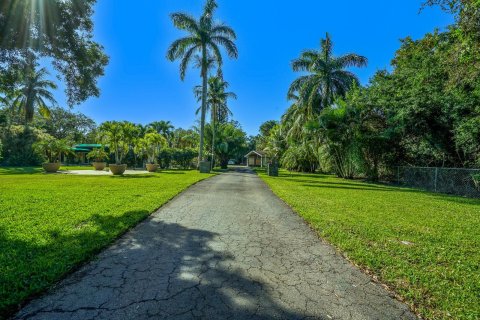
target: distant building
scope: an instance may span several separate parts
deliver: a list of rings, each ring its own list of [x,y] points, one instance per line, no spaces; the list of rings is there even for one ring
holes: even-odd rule
[[[247,159],[247,166],[252,167],[262,167],[266,166],[268,162],[268,158],[265,152],[252,150],[244,157]]]
[[[75,153],[75,162],[80,164],[84,164],[88,163],[88,159],[86,157],[87,154],[94,149],[104,147],[100,144],[78,144],[73,146],[71,150]]]

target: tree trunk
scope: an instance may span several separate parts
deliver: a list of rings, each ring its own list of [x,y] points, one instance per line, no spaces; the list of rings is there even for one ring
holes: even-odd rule
[[[211,164],[212,170],[213,170],[215,163],[215,145],[216,127],[215,114],[216,113],[212,112],[212,144],[211,148],[212,156],[212,166]],[[212,109],[214,109],[214,106],[211,106]]]
[[[207,88],[208,83],[207,82],[207,51],[205,45],[202,49],[202,62],[201,75],[203,83],[202,90],[202,99],[201,112],[200,133],[200,137],[198,163],[198,167],[200,166],[200,162],[203,161],[204,137],[205,116],[206,110]]]

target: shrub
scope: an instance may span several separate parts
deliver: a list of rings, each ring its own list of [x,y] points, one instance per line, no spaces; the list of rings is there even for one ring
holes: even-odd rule
[[[109,155],[104,149],[100,148],[95,148],[87,154],[87,158],[89,159],[93,159],[96,162],[102,162],[106,160],[109,156]]]
[[[43,155],[46,160],[50,163],[59,162],[62,154],[71,154],[72,152],[71,148],[69,144],[66,140],[60,139],[56,139],[50,136],[49,138],[41,140],[33,145],[34,150]]]
[[[182,168],[186,169],[191,168],[193,161],[197,155],[197,153],[194,149],[188,148],[183,149],[173,148],[164,148],[160,150],[157,159],[159,164],[162,169],[166,169],[171,167],[172,165],[176,165]]]
[[[184,149],[174,149],[173,154],[173,159],[176,164],[185,169],[191,168],[193,159],[197,156],[197,152],[195,150],[188,148]]]
[[[154,164],[157,160],[157,155],[163,145],[164,147],[167,143],[166,139],[161,135],[155,132],[150,132],[152,133],[147,133],[143,139],[142,143],[144,146],[148,161],[150,164]]]
[[[9,166],[29,166],[40,165],[43,160],[43,155],[33,148],[33,144],[51,136],[38,129],[22,126],[12,126],[5,130],[0,138],[3,140],[3,164]]]
[[[102,142],[106,144],[109,148],[115,155],[115,164],[121,164],[123,159],[129,151],[128,139],[127,135],[129,130],[132,125],[126,122],[108,121],[101,124],[99,128],[99,137],[101,138]]]
[[[172,162],[173,156],[173,149],[171,148],[165,148],[161,149],[157,157],[158,161],[158,163],[162,169],[166,169],[170,167]]]

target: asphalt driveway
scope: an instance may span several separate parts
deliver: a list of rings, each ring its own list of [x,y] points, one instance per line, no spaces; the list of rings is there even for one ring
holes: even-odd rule
[[[296,214],[271,192],[257,176],[247,170],[222,174],[194,185],[125,235],[91,262],[60,283],[46,295],[33,301],[17,314],[17,319],[257,319],[415,319],[406,306],[393,298],[389,293],[352,265],[321,240]]]

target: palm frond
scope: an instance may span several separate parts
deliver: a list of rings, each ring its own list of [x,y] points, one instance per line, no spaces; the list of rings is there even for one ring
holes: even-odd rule
[[[368,58],[357,54],[352,53],[344,55],[343,55],[335,59],[335,66],[337,69],[341,69],[351,67],[363,67],[367,66],[368,62]]]
[[[190,47],[194,46],[198,46],[198,40],[196,37],[192,36],[187,36],[189,37],[184,37],[176,40],[171,44],[167,51],[167,58],[171,61],[173,61],[182,57],[189,48]]]
[[[53,104],[57,104],[57,103],[56,99],[55,99],[53,94],[49,91],[45,89],[38,89],[36,90],[37,96],[44,98],[48,100]]]
[[[288,98],[297,96],[296,95],[296,93],[300,92],[302,88],[305,84],[306,83],[314,78],[314,75],[305,75],[307,76],[302,76],[293,81],[289,88],[287,95]]]
[[[182,81],[185,79],[186,72],[195,52],[200,50],[201,49],[197,46],[193,46],[187,50],[183,56],[183,57],[180,64],[180,77]]]
[[[294,59],[291,63],[291,64],[293,71],[297,72],[300,71],[308,71],[310,68],[312,64],[312,62],[302,58],[298,58],[300,59]]]
[[[208,46],[211,51],[213,51],[213,57],[219,69],[220,68],[223,66],[223,58],[220,50],[217,44],[215,43],[209,43],[209,45]]]
[[[226,37],[220,36],[213,36],[215,37],[211,37],[211,42],[222,45],[225,49],[229,57],[234,58],[234,59],[238,58],[238,49],[235,43],[231,40]]]
[[[170,16],[175,27],[179,28],[178,29],[187,31],[191,33],[196,33],[199,31],[199,27],[197,21],[193,17],[188,14],[184,13],[174,13],[170,15]]]
[[[230,27],[222,23],[214,26],[213,27],[211,31],[211,34],[214,36],[220,36],[224,37],[229,38],[232,40],[236,40],[237,38],[237,36],[234,30]]]
[[[204,7],[203,14],[204,17],[209,17],[209,18],[213,17],[214,12],[217,8],[218,6],[215,0],[207,0],[207,1]]]
[[[51,118],[51,113],[50,109],[49,109],[41,98],[39,98],[38,105],[38,111],[42,117],[49,119]]]

